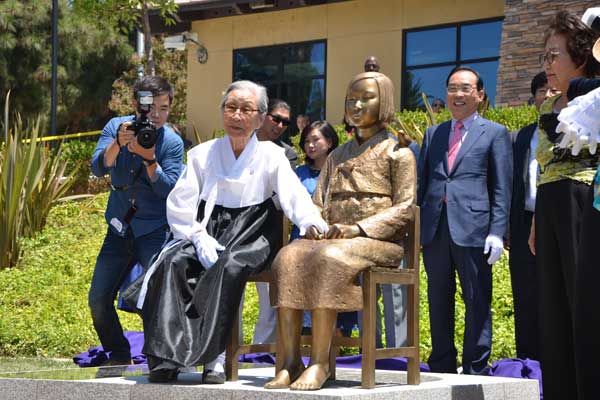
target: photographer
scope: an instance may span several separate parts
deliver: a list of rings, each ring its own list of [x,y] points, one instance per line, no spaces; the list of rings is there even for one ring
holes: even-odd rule
[[[116,365],[131,364],[130,346],[124,335],[114,304],[115,297],[121,283],[128,273],[132,260],[138,260],[146,270],[154,254],[159,252],[166,239],[169,229],[166,216],[166,198],[178,179],[181,172],[183,151],[182,139],[166,124],[173,99],[173,91],[166,79],[156,76],[139,78],[133,86],[136,115],[111,119],[104,128],[92,157],[91,169],[95,176],[111,175],[111,190],[105,215],[109,227],[97,259],[88,299],[94,326],[105,352],[110,353],[109,358],[101,365]]]

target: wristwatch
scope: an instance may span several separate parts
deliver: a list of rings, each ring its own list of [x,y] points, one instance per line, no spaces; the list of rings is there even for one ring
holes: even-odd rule
[[[146,167],[148,167],[156,163],[156,158],[151,158],[153,159],[143,159],[143,162]]]

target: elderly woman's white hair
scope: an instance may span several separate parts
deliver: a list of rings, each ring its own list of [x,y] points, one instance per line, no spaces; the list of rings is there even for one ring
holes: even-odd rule
[[[263,114],[267,112],[268,106],[268,98],[267,91],[265,87],[248,80],[241,80],[232,83],[227,87],[223,94],[220,105],[220,108],[223,109],[229,93],[235,90],[245,90],[250,91],[256,94],[257,98],[257,104],[259,112]]]

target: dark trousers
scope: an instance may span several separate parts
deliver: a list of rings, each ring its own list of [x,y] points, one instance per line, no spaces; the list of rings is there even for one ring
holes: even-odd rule
[[[429,366],[433,372],[456,373],[456,359],[457,353],[454,342],[455,319],[454,321],[456,281],[455,275],[458,271],[465,305],[465,323],[462,366],[464,374],[480,374],[487,375],[489,369],[488,364],[492,346],[491,307],[492,281],[491,266],[487,264],[482,247],[462,247],[453,242],[451,238],[445,209],[443,209],[437,231],[431,243],[423,247],[424,264],[428,279],[429,312],[432,342],[432,352],[428,360]]]
[[[578,250],[580,240],[584,206],[588,193],[589,185],[569,179],[544,184],[539,187],[536,202],[535,227],[536,236],[535,241],[538,272],[540,308],[539,315],[540,328],[539,332],[540,352],[544,396],[545,400],[563,399],[577,399],[576,372],[574,357],[573,330],[575,275],[579,254]]]
[[[529,249],[528,242],[532,222],[533,212],[523,211],[519,218],[510,218],[515,222],[511,227],[509,268],[510,268],[514,307],[515,335],[517,357],[523,359],[530,359],[539,360],[538,341],[539,330],[538,315],[538,295],[537,282],[536,259]]]
[[[128,230],[125,237],[121,237],[108,229],[105,239],[97,259],[88,296],[88,301],[94,326],[104,350],[110,353],[110,359],[125,360],[131,357],[129,343],[125,337],[114,304],[118,289],[131,268],[131,262],[137,260],[146,270],[153,256],[158,253],[165,242],[168,234],[168,226],[166,225],[146,235],[134,238],[132,232]]]
[[[600,325],[600,295],[599,291],[600,281],[600,212],[592,206],[593,196],[593,188],[590,186],[583,214],[580,246],[579,251],[579,261],[577,266],[575,284],[575,305],[574,328],[575,355],[577,375],[578,400],[599,399],[600,370],[597,364],[600,359],[600,343],[599,339]]]

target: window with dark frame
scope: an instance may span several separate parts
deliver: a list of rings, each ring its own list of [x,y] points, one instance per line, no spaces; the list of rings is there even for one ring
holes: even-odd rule
[[[233,50],[233,81],[247,79],[263,85],[267,88],[269,98],[280,98],[289,103],[292,109],[292,120],[299,114],[307,114],[312,121],[325,119],[326,67],[326,40],[315,41]],[[288,129],[292,134],[298,131],[294,122]]]
[[[460,65],[470,67],[477,71],[483,79],[485,91],[492,106],[495,101],[498,65],[499,65],[502,24],[503,18],[490,19],[449,24],[407,30],[403,32],[402,96],[401,101],[402,109],[413,110],[423,108],[423,103],[421,93],[425,93],[430,103],[437,98],[446,99],[445,83],[448,73],[455,67]]]

